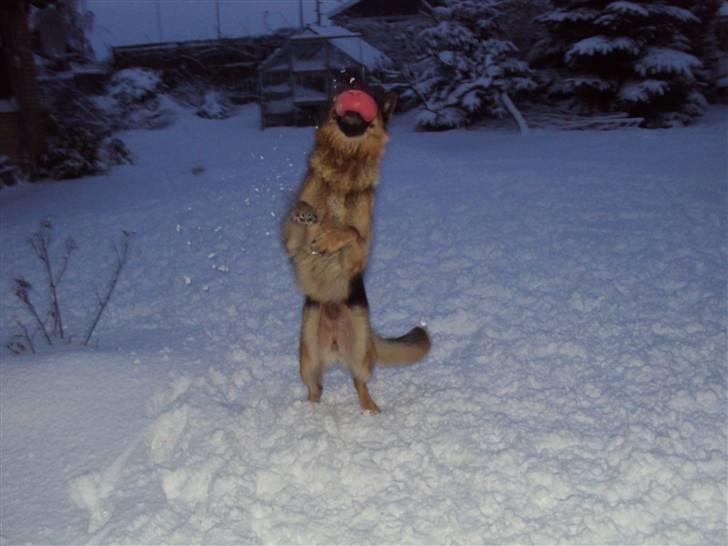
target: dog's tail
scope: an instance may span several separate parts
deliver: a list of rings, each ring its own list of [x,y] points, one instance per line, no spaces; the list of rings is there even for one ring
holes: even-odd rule
[[[425,356],[428,352],[431,346],[431,342],[427,331],[421,327],[415,327],[404,335],[396,338],[384,338],[376,334],[374,336],[374,343],[377,354],[377,358],[378,364],[384,367],[409,364],[413,364]]]

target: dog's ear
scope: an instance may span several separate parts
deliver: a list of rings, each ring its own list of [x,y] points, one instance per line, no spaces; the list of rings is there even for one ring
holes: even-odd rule
[[[389,121],[395,111],[397,105],[398,97],[398,93],[391,91],[383,94],[380,100],[380,109],[385,122]]]

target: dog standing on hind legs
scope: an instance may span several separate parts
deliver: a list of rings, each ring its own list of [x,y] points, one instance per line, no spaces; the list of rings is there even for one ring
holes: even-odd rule
[[[335,95],[324,119],[316,131],[314,147],[309,157],[307,171],[292,209],[282,226],[284,247],[292,261],[298,285],[306,297],[303,308],[299,352],[300,375],[308,390],[308,401],[318,402],[321,398],[323,373],[330,364],[338,360],[351,372],[361,408],[377,414],[379,409],[369,393],[367,384],[376,362],[382,365],[411,364],[425,356],[431,345],[427,332],[418,326],[399,338],[383,338],[372,331],[369,320],[369,310],[363,279],[371,242],[371,228],[375,188],[378,181],[379,165],[388,137],[386,125],[396,106],[396,94],[384,93],[378,101],[362,89],[346,88]]]

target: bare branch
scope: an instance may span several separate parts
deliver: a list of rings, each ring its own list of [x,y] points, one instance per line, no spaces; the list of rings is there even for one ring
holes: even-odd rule
[[[51,316],[53,320],[53,333],[58,335],[62,340],[64,337],[64,332],[56,287],[56,278],[53,273],[49,250],[49,247],[52,241],[52,231],[53,227],[51,221],[47,219],[40,222],[40,229],[32,235],[29,242],[39,260],[43,263],[46,272],[49,290],[50,310]]]
[[[410,89],[415,93],[422,103],[425,110],[433,113],[437,112],[430,106],[429,102],[425,96],[418,88],[415,75],[410,65],[406,64],[403,68],[401,72],[402,75],[406,80]]]
[[[105,293],[101,296],[97,293],[98,305],[96,314],[82,344],[87,346],[109,302],[118,282],[121,273],[128,260],[128,255],[133,233],[122,231],[120,247],[115,245],[114,249],[116,254],[116,258],[111,278],[107,286]]]
[[[31,284],[21,277],[16,277],[13,292],[18,299],[25,305],[30,314],[34,319],[49,345],[53,345],[52,341],[44,324],[40,318],[35,307],[30,299],[29,291],[32,287]]]
[[[436,22],[439,22],[435,14],[435,11],[432,5],[426,0],[422,0],[422,9],[420,9],[420,13],[432,19]]]
[[[23,335],[22,336],[25,340],[27,344],[27,347],[32,353],[36,353],[34,345],[31,337],[26,326],[22,322],[18,321],[16,322],[22,331]],[[22,346],[24,350],[26,347]]]
[[[9,350],[16,354],[22,354],[30,350],[32,353],[36,353],[32,338],[24,324],[20,321],[16,321],[18,326],[21,330],[22,334],[15,334],[6,345]]]
[[[521,133],[525,135],[529,133],[528,123],[505,91],[504,91],[499,94],[499,99],[505,108],[513,118],[517,124]]]
[[[61,264],[60,269],[56,276],[55,281],[55,285],[59,286],[62,279],[67,269],[69,260],[71,255],[78,247],[74,239],[70,237],[68,237],[65,242],[64,247],[64,254],[61,260]]]

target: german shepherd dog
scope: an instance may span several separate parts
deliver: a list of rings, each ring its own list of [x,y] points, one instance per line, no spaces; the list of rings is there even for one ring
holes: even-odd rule
[[[380,161],[388,138],[387,125],[396,105],[397,95],[393,93],[379,93],[379,100],[360,88],[337,88],[327,111],[315,134],[315,143],[308,159],[308,168],[294,203],[283,224],[283,243],[292,263],[299,288],[305,296],[302,317],[299,351],[300,375],[308,390],[308,400],[317,403],[322,395],[322,373],[333,361],[339,361],[350,370],[362,410],[378,413],[379,409],[369,393],[367,384],[376,361],[383,365],[411,364],[425,356],[432,344],[424,328],[416,327],[400,338],[384,338],[372,332],[363,278],[371,244],[372,215]]]

